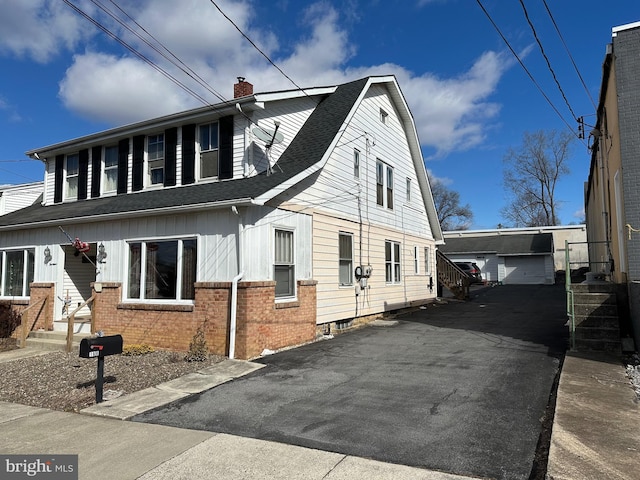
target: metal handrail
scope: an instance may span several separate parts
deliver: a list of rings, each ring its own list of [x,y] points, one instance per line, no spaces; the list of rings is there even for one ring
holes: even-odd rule
[[[73,336],[73,327],[76,313],[96,299],[97,295],[96,293],[92,293],[94,294],[88,299],[80,305],[68,316],[67,323],[66,351],[69,354],[71,351]],[[91,311],[91,334],[95,334],[95,319],[94,308]]]
[[[43,297],[43,298],[32,304],[28,306],[23,310],[19,314],[21,318],[21,329],[20,348],[26,347],[26,339],[28,335],[28,324],[23,317],[25,313],[34,307],[43,302],[43,306],[46,305],[47,297]],[[49,326],[45,324],[45,329]]]

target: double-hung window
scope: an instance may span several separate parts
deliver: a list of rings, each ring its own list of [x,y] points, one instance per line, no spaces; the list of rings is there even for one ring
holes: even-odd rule
[[[430,248],[428,247],[424,247],[424,273],[426,274],[430,273]]]
[[[400,243],[391,241],[385,241],[385,279],[386,283],[400,283],[401,275],[400,252]]]
[[[104,193],[109,193],[117,191],[118,164],[118,146],[110,146],[104,148]]]
[[[385,207],[389,209],[393,209],[394,172],[392,167],[378,159],[376,163],[376,204]]]
[[[349,233],[341,233],[339,235],[339,284],[342,286],[353,284],[353,235]]]
[[[197,261],[197,243],[195,239],[179,239],[175,240],[141,241],[129,243],[129,270],[127,299],[153,300],[195,300],[195,288]]]
[[[295,279],[294,256],[294,238],[293,231],[287,230],[275,229],[274,281],[276,281],[275,294],[276,298],[283,297],[291,297],[295,296]]]
[[[34,279],[34,263],[35,253],[34,249],[17,250],[0,252],[0,277],[2,296],[9,297],[26,297],[30,295],[30,284]]]
[[[79,154],[74,154],[72,155],[67,155],[65,168],[66,172],[66,192],[65,199],[77,199],[78,191],[79,163]]]
[[[207,178],[218,177],[219,173],[219,125],[217,121],[206,125],[201,125],[199,129],[200,157],[200,178]]]
[[[355,180],[360,178],[360,152],[358,149],[354,149],[353,158],[353,167],[354,171],[353,172]]]
[[[164,134],[148,135],[147,145],[148,153],[148,172],[150,185],[162,185],[164,182]]]
[[[406,182],[406,191],[407,203],[410,203],[411,201],[411,178],[407,177]]]

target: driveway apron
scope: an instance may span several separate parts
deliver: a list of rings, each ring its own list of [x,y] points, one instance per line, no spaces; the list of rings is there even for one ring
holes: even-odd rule
[[[251,437],[463,475],[513,480],[529,478],[545,409],[568,340],[563,289],[557,286],[499,286],[477,290],[471,301],[434,304],[396,318],[397,322],[381,322],[325,340],[258,359],[268,367],[223,385],[134,418],[138,421]]]

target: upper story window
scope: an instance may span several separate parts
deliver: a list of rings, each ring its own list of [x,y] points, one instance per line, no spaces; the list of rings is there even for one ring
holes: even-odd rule
[[[387,124],[388,120],[388,114],[385,110],[381,108],[380,111],[380,119],[381,123],[386,124]]]
[[[354,149],[353,160],[353,170],[354,178],[359,179],[360,177],[360,152],[358,149]]]
[[[25,297],[30,295],[30,284],[34,279],[34,265],[35,251],[32,249],[19,250],[0,252],[0,270],[1,274],[0,279],[2,296],[13,297]]]
[[[109,193],[117,191],[118,165],[118,146],[110,146],[105,148],[104,153],[104,185],[103,189],[104,193]]]
[[[164,134],[149,135],[147,142],[148,162],[148,173],[150,185],[162,185],[164,182]]]
[[[201,125],[199,129],[200,157],[200,178],[210,178],[219,176],[219,126],[218,121],[210,124]]]
[[[276,282],[275,293],[276,298],[281,297],[293,297],[295,294],[295,276],[293,232],[288,230],[283,230],[275,229],[274,278]]]
[[[406,183],[406,187],[407,203],[410,203],[411,201],[411,178],[408,178],[407,176]]]
[[[376,163],[376,203],[381,206],[387,207],[389,209],[393,209],[393,199],[394,177],[393,168],[378,159]]]
[[[65,199],[77,199],[78,193],[79,160],[79,154],[74,154],[72,155],[67,155],[66,158],[65,170],[66,176],[66,182]]]
[[[424,273],[427,274],[430,272],[430,251],[429,247],[424,247]]]

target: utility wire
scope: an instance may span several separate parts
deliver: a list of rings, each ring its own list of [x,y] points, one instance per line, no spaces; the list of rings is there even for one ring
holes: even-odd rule
[[[579,137],[575,132],[573,127],[569,124],[542,89],[520,58],[501,31],[488,12],[480,0],[475,0],[507,46],[516,59],[547,102],[574,135],[579,138]]]
[[[273,60],[258,47],[238,26],[217,4],[214,0],[209,0],[215,7],[236,29],[267,61],[274,67],[298,89],[306,94],[303,89],[282,70],[279,66],[275,64]]]
[[[566,96],[552,67],[549,59],[544,49],[540,39],[534,26],[530,18],[526,7],[523,0],[519,0],[523,10],[526,19],[531,29],[535,39],[538,45],[542,55],[546,62],[548,70],[549,70],[566,104],[573,117],[577,122],[578,118],[573,110]]]
[[[595,102],[583,78],[565,41],[555,20],[547,4],[546,0],[543,0],[543,3],[550,18],[556,30],[576,72],[595,110],[597,109]]]
[[[68,0],[63,0],[65,4],[72,8],[77,13],[92,23],[92,24],[105,33],[114,40],[122,45],[139,58],[191,95],[202,103],[207,106],[212,105],[208,101],[187,86],[143,54],[138,51],[103,25]]]
[[[178,57],[153,35],[125,11],[113,0],[109,0],[119,11],[131,21],[141,30],[166,52],[171,58],[161,51],[119,19],[96,0],[92,0],[93,3],[99,6],[99,7],[142,41],[182,71],[188,76],[198,83],[223,102],[227,100],[199,75]]]

